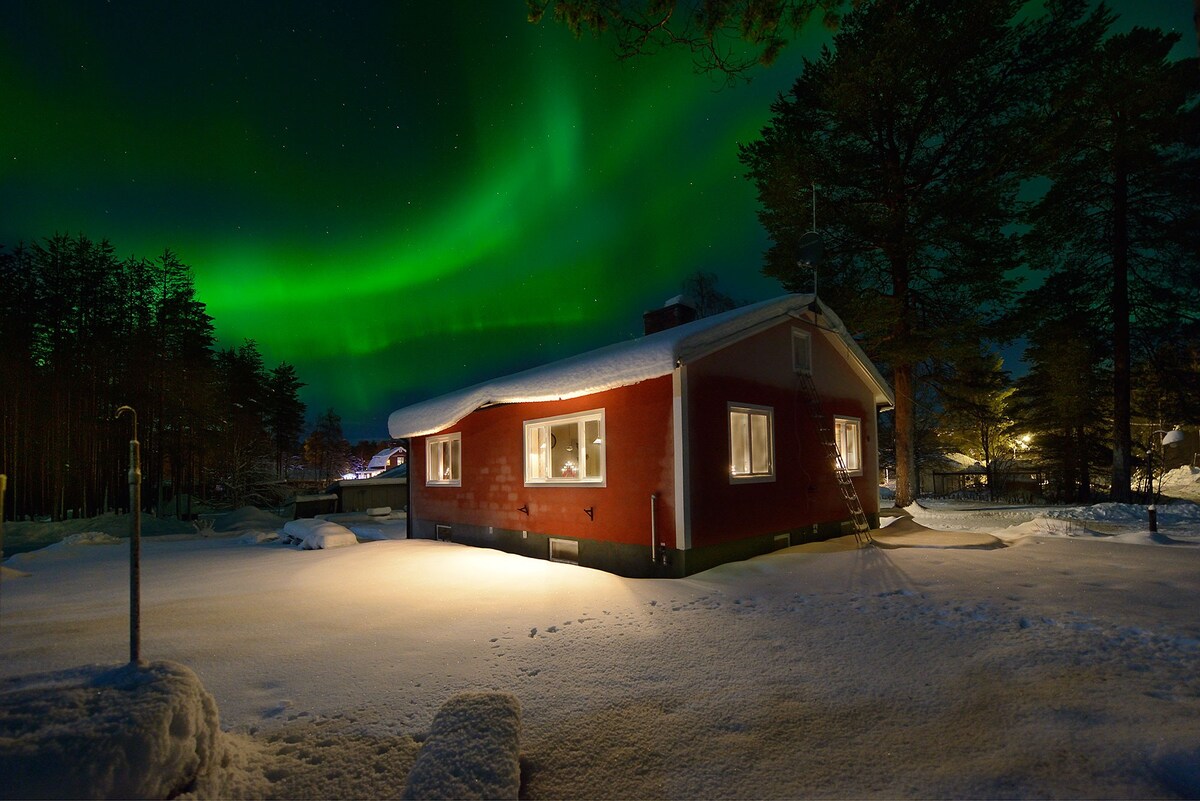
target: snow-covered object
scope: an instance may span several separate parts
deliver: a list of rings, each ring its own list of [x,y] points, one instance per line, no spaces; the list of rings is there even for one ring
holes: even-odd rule
[[[392,511],[391,506],[383,506],[381,507],[373,507],[366,509],[366,514],[373,517],[382,517],[390,515]]]
[[[305,550],[327,549],[350,545],[355,545],[358,541],[353,532],[343,526],[326,520],[314,519],[300,519],[289,521],[284,525],[281,540],[288,544],[294,544]]]
[[[221,736],[216,703],[191,670],[175,662],[156,662],[141,666],[91,667],[6,680],[0,689],[0,793],[9,798],[169,798],[202,786],[221,760]]]
[[[500,692],[461,693],[448,700],[437,713],[431,731],[409,776],[403,799],[517,799],[520,785],[520,703],[514,695]]]
[[[392,412],[388,422],[390,435],[395,438],[420,436],[440,431],[478,409],[494,404],[568,399],[625,386],[670,374],[678,364],[688,363],[782,319],[803,313],[815,299],[812,295],[788,295],[687,323],[634,340],[611,345],[435,398]],[[877,403],[894,403],[891,390],[834,313],[818,300],[822,327],[844,347],[847,359],[858,364],[872,381]]]
[[[389,459],[398,452],[402,452],[404,449],[400,447],[390,447],[382,450],[374,455],[367,466],[367,471],[377,471],[381,472],[387,468]]]
[[[282,527],[285,522],[283,518],[261,509],[251,506],[245,506],[221,515],[214,520],[212,527],[215,532],[229,532],[249,530],[273,530]]]
[[[239,544],[252,545],[279,540],[279,533],[276,531],[248,531],[242,535],[236,540]]]
[[[1162,477],[1161,491],[1163,495],[1183,499],[1200,500],[1200,467],[1187,465],[1166,472]]]

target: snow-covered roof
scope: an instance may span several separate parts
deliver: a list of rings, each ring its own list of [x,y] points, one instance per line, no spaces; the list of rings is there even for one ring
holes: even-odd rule
[[[671,373],[676,366],[691,362],[787,317],[799,317],[814,302],[814,295],[787,295],[694,321],[630,341],[618,343],[507,376],[497,378],[394,411],[388,421],[390,435],[395,438],[421,436],[443,430],[477,409],[496,404],[569,399],[630,385]],[[844,346],[843,354],[872,387],[877,405],[894,404],[890,388],[833,312],[817,299],[821,316],[819,326],[831,340]]]
[[[387,461],[396,453],[404,449],[400,447],[389,447],[379,452],[372,457],[367,467],[368,470],[379,469],[381,470],[387,468]]]

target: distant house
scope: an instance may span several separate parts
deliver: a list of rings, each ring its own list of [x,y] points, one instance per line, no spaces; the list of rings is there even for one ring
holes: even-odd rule
[[[648,335],[396,410],[388,417],[391,437],[410,439],[410,530],[413,537],[444,539],[604,569],[627,576],[684,576],[726,562],[845,532],[849,513],[826,442],[835,439],[845,464],[844,483],[856,492],[866,518],[878,524],[877,411],[894,403],[890,388],[832,312],[813,296],[790,295],[698,320],[680,303],[646,314]]]
[[[367,479],[376,477],[385,472],[405,464],[406,458],[406,449],[400,446],[391,446],[380,451],[373,456],[367,465],[351,474],[344,476],[345,479]]]
[[[369,509],[376,508],[389,507],[394,510],[404,510],[407,505],[407,464],[401,464],[368,478],[354,479],[343,479],[335,482],[325,491],[337,497],[337,512],[364,512]]]

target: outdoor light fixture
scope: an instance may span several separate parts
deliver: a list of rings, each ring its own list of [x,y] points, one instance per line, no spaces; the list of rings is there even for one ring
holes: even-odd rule
[[[1155,486],[1152,460],[1150,466],[1149,475],[1152,493],[1151,502],[1148,507],[1148,514],[1149,532],[1154,533],[1158,532],[1156,503],[1161,490],[1162,475],[1165,469],[1165,446],[1178,444],[1184,440],[1184,432],[1177,427],[1170,430],[1156,430],[1151,433],[1151,438],[1155,435],[1160,435],[1160,463],[1158,484]]]
[[[1176,428],[1169,431],[1161,432],[1156,431],[1155,433],[1164,433],[1161,444],[1164,446],[1178,444],[1184,440],[1184,432],[1177,428]]]

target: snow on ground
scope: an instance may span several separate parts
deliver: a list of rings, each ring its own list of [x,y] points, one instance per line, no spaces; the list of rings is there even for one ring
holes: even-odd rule
[[[530,798],[997,797],[1197,797],[1200,783],[1200,546],[1154,544],[1131,511],[942,503],[909,509],[918,522],[937,529],[992,532],[1011,546],[994,550],[911,548],[819,552],[799,549],[726,565],[683,580],[631,580],[592,570],[442,542],[386,539],[332,550],[305,551],[230,538],[148,539],[143,543],[142,654],[189,665],[216,699],[229,747],[242,755],[222,794],[231,797],[379,796],[399,790],[441,703],[464,690],[512,693],[522,705],[524,792]],[[11,557],[5,564],[32,575],[3,583],[0,676],[17,676],[122,661],[127,651],[127,547],[122,544],[77,543]],[[1174,540],[1200,542],[1195,507],[1162,506],[1159,527]]]

